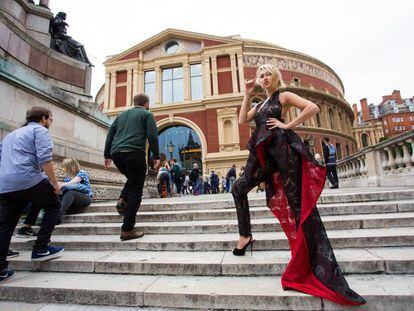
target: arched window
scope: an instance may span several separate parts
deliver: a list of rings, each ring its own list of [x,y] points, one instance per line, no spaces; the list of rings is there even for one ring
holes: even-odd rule
[[[315,115],[317,127],[320,127],[318,128],[322,127],[320,112],[319,112]],[[319,110],[322,111],[320,107],[319,106]]]
[[[346,120],[344,120],[342,119],[342,115],[339,111],[338,113],[338,118],[339,122],[338,127],[340,131],[344,132],[344,125],[346,129]]]
[[[342,159],[342,152],[340,143],[336,143],[336,153],[338,161],[340,159]]]
[[[335,129],[334,126],[334,113],[332,109],[329,109],[329,117],[330,127],[331,129]]]
[[[187,171],[191,171],[195,162],[202,168],[202,157],[201,140],[195,131],[189,127],[184,125],[173,125],[159,131],[159,135],[158,139],[159,145],[159,149],[161,161],[170,160],[171,158],[175,158],[181,166],[181,167]]]
[[[362,133],[361,136],[362,147],[364,148],[368,146],[369,145],[368,142],[368,135],[366,133]]]
[[[231,120],[226,120],[224,123],[224,142],[227,143],[231,143],[232,141],[232,124]]]

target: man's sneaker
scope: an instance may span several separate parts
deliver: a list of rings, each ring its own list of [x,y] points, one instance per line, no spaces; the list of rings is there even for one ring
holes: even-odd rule
[[[140,238],[144,236],[144,234],[143,232],[135,231],[134,229],[130,231],[122,231],[120,237],[121,240],[123,241],[135,239]]]
[[[43,261],[58,257],[63,253],[64,249],[64,247],[57,247],[49,246],[44,249],[39,251],[32,250],[31,260],[34,261]]]
[[[4,271],[0,273],[0,283],[2,283],[8,280],[9,279],[11,279],[14,275],[14,271],[12,270],[4,270]]]
[[[33,231],[31,227],[22,227],[17,231],[16,236],[17,237],[23,238],[32,237],[36,237],[37,235],[37,233]]]
[[[13,258],[19,256],[20,253],[18,251],[14,251],[9,249],[8,251],[7,260],[11,258]]]

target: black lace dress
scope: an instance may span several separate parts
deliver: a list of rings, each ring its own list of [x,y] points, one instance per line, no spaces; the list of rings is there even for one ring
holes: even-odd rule
[[[266,103],[257,104],[255,118],[256,128],[248,144],[249,154],[244,173],[236,182],[233,189],[233,194],[237,212],[240,236],[251,236],[249,208],[247,193],[261,182],[265,181],[267,204],[270,209],[278,220],[289,241],[292,257],[282,277],[282,285],[284,289],[294,289],[342,304],[349,305],[362,305],[366,301],[349,287],[338,265],[324,227],[315,204],[323,189],[326,173],[326,168],[318,163],[298,135],[291,130],[277,129],[269,130],[266,122],[271,116],[281,120],[282,107],[279,101],[279,92],[275,92]]]

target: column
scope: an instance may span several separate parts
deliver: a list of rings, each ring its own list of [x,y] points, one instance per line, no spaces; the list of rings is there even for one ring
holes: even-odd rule
[[[131,106],[132,98],[132,75],[133,71],[132,68],[128,68],[127,71],[127,78],[126,95],[126,106],[129,107]]]
[[[233,89],[233,93],[237,93],[239,92],[237,80],[237,69],[235,57],[235,53],[231,53],[230,56],[231,67],[232,83]]]
[[[134,68],[133,71],[133,81],[132,94],[132,98],[139,93],[138,90],[138,68]]]
[[[243,58],[240,52],[240,55],[237,56],[238,64],[239,77],[240,85],[240,92],[244,92],[245,91],[245,87],[244,80],[245,80],[244,75],[244,71]]]
[[[217,61],[216,56],[212,56],[211,60],[212,62],[212,71],[213,89],[213,95],[218,95],[218,85],[217,68]]]
[[[162,93],[162,86],[161,88],[162,80],[162,76],[161,78],[162,72],[159,66],[158,65],[155,69],[155,104],[158,105],[161,103]]]
[[[139,63],[137,69],[137,81],[136,79],[137,86],[136,90],[137,94],[145,92],[144,91],[144,72],[142,67],[142,63]]]
[[[111,75],[110,80],[110,104],[109,106],[111,110],[114,109],[115,109],[116,91],[116,71],[113,71],[109,74]]]
[[[105,110],[109,110],[110,108],[110,73],[108,72],[106,72],[105,88],[104,93],[104,104],[105,102],[104,108]]]
[[[202,71],[203,79],[203,89],[204,97],[211,96],[211,84],[210,67],[210,63],[209,58],[208,58],[203,61]]]
[[[183,63],[183,88],[184,102],[191,100],[191,91],[190,78],[191,80],[190,73],[190,67],[187,61],[186,61],[184,62]]]

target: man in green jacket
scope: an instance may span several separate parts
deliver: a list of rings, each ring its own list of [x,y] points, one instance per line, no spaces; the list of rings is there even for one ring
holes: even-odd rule
[[[136,214],[140,206],[143,190],[147,167],[146,164],[146,142],[149,141],[149,148],[153,155],[154,159],[154,168],[156,169],[160,163],[158,140],[158,134],[155,120],[153,114],[148,111],[149,107],[149,97],[144,94],[138,94],[133,98],[134,107],[123,112],[118,116],[112,124],[106,139],[104,155],[105,159],[104,164],[105,168],[109,168],[112,161],[121,173],[126,176],[127,180],[121,193],[117,206],[119,212],[124,216],[120,239],[124,241],[142,237],[145,234],[134,230]]]

